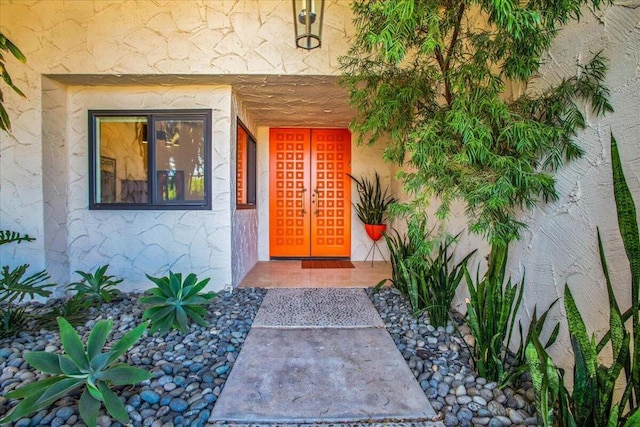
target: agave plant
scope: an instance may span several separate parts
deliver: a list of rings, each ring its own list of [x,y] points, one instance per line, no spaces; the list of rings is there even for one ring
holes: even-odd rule
[[[122,294],[116,287],[124,279],[113,279],[116,276],[106,275],[106,271],[110,265],[106,264],[98,268],[94,274],[81,271],[75,271],[82,277],[81,281],[72,283],[67,286],[68,289],[75,290],[79,295],[87,297],[92,300],[96,301],[99,306],[104,302],[110,302]]]
[[[98,414],[103,403],[107,412],[120,423],[125,424],[130,422],[127,411],[115,392],[109,388],[113,385],[131,385],[151,378],[150,374],[142,369],[129,366],[123,363],[115,363],[143,334],[148,325],[144,323],[125,334],[109,351],[103,352],[107,337],[113,326],[112,319],[98,321],[88,337],[86,350],[78,334],[64,318],[58,318],[61,342],[66,354],[62,355],[40,351],[24,353],[24,359],[35,368],[52,376],[24,386],[7,393],[6,397],[10,399],[23,399],[0,421],[2,425],[19,419],[41,410],[80,387],[85,387],[78,404],[81,418],[90,427],[96,427]]]
[[[143,314],[143,320],[149,319],[151,323],[151,333],[159,330],[164,333],[168,332],[171,328],[178,328],[183,333],[187,333],[190,319],[203,326],[207,326],[204,316],[206,315],[206,309],[201,306],[217,296],[216,292],[200,293],[211,279],[207,278],[198,283],[196,274],[190,273],[183,282],[181,273],[169,272],[169,276],[159,277],[146,276],[157,286],[147,291],[149,295],[139,298],[140,303],[152,305]]]

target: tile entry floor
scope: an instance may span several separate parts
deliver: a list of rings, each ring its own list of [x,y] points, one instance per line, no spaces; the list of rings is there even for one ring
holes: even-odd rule
[[[368,261],[353,261],[355,268],[321,269],[303,269],[299,260],[274,260],[258,262],[241,283],[239,287],[286,288],[320,288],[324,287],[339,288],[356,288],[373,287],[382,280],[391,278],[391,263],[382,261],[372,262]]]

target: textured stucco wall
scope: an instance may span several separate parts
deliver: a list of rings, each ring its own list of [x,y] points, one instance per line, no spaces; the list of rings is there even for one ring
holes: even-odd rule
[[[193,269],[196,273],[215,271],[212,287],[238,282],[257,257],[256,212],[236,212],[230,198],[234,187],[231,150],[234,140],[229,131],[235,126],[230,87],[223,100],[213,101],[201,87],[202,94],[175,75],[291,74],[304,75],[334,75],[338,57],[345,49],[349,24],[349,2],[327,2],[323,48],[312,53],[294,47],[291,2],[287,0],[259,1],[57,1],[0,0],[0,26],[4,34],[17,43],[29,61],[25,66],[7,58],[13,79],[26,95],[25,99],[6,91],[6,103],[13,125],[12,136],[0,132],[0,228],[27,232],[38,240],[24,245],[3,245],[0,249],[1,263],[14,264],[28,262],[34,268],[47,268],[58,283],[67,284],[75,269],[92,269],[104,262],[112,263],[111,273],[126,277],[129,289],[145,286],[143,272],[157,274],[169,268]],[[214,180],[213,212],[88,212],[86,185],[86,108],[99,108],[100,102],[106,108],[194,108],[215,103],[214,124],[215,161]],[[129,86],[105,88],[97,103],[91,88],[78,89],[84,82],[83,75],[110,76]],[[107,238],[117,233],[136,237],[130,246],[123,240]],[[233,266],[231,260],[232,248],[246,251]],[[232,234],[242,240],[231,243]],[[196,252],[198,238],[203,246]],[[133,79],[145,89],[132,85]],[[250,125],[251,117],[242,117]]]
[[[323,48],[310,53],[293,48],[290,1],[54,1],[0,0],[0,28],[21,47],[29,62],[24,66],[9,58],[8,63],[15,82],[28,95],[24,99],[6,91],[7,105],[13,124],[13,135],[0,134],[0,227],[27,232],[38,238],[35,243],[0,246],[1,262],[29,262],[35,268],[48,268],[63,281],[73,270],[92,268],[103,262],[133,266],[135,283],[143,272],[142,259],[151,264],[143,271],[152,273],[172,265],[161,258],[177,258],[197,249],[191,268],[199,272],[215,268],[220,285],[236,282],[246,267],[231,263],[229,248],[254,245],[248,241],[231,243],[231,236],[253,229],[256,219],[242,217],[257,214],[259,259],[268,259],[268,169],[268,128],[251,129],[258,142],[258,211],[232,213],[232,151],[233,107],[232,93],[229,88],[211,94],[193,87],[178,87],[171,74],[266,74],[335,75],[338,56],[344,52],[348,31],[349,1],[328,1]],[[637,1],[625,0],[594,14],[586,8],[582,19],[562,30],[545,60],[538,87],[575,73],[575,63],[601,50],[610,59],[607,80],[616,112],[603,118],[588,117],[588,128],[576,137],[587,153],[557,173],[560,200],[522,214],[529,227],[522,240],[511,247],[510,269],[517,280],[526,270],[527,280],[524,317],[529,317],[535,303],[542,308],[561,294],[566,281],[573,288],[591,331],[600,332],[607,326],[606,296],[595,241],[596,226],[600,227],[621,306],[630,306],[629,274],[613,211],[610,171],[609,134],[612,130],[618,139],[629,184],[636,201],[640,206],[640,8]],[[99,101],[105,106],[147,108],[212,105],[216,145],[213,156],[227,163],[216,165],[214,184],[216,193],[213,212],[86,212],[86,104]],[[94,88],[58,83],[45,76],[58,75],[165,76],[166,86]],[[375,170],[386,176],[393,170],[379,161],[379,149],[354,147],[353,171],[357,174]],[[360,223],[353,219],[353,259],[363,259],[367,247]],[[458,207],[449,225],[452,233],[464,228],[463,207]],[[570,347],[564,330],[553,352],[565,357]],[[136,236],[133,244],[107,238],[115,233]],[[462,253],[481,244],[477,240],[461,239]],[[158,248],[158,241],[176,242],[177,249]],[[456,302],[463,308],[464,290]],[[564,309],[557,307],[555,317],[562,317]],[[483,253],[474,262],[483,266]],[[113,274],[130,274],[123,268]]]
[[[237,120],[240,119],[253,136],[254,132],[251,129],[255,127],[251,121],[240,100],[234,94],[233,98],[232,112],[233,126],[231,130],[231,148],[232,172],[230,181],[231,185],[230,189],[233,196],[231,204],[232,214],[232,240],[231,253],[233,254],[231,258],[232,264],[232,286],[238,286],[246,275],[256,263],[258,260],[258,220],[257,207],[250,209],[237,209],[235,200],[237,181]]]
[[[42,148],[43,168],[42,172],[44,211],[44,235],[42,239],[45,246],[46,269],[56,283],[69,283],[71,271],[69,262],[68,239],[68,192],[69,184],[67,118],[67,92],[65,86],[48,78],[42,78],[43,96],[42,101],[43,111],[47,113],[42,115]]]
[[[110,273],[127,279],[123,286],[127,289],[142,289],[149,286],[145,274],[156,275],[165,274],[170,269],[176,272],[193,272],[203,277],[211,277],[210,287],[218,289],[231,283],[231,218],[230,205],[231,191],[229,185],[230,167],[231,89],[227,87],[186,86],[176,87],[144,86],[70,86],[67,91],[68,103],[66,113],[70,124],[67,134],[69,155],[68,162],[67,242],[70,270],[90,270],[105,263],[111,263]],[[160,109],[169,106],[180,109],[211,109],[213,118],[212,153],[212,191],[213,209],[208,211],[87,211],[88,178],[87,107],[94,109]],[[47,169],[57,170],[57,164],[51,164]]]
[[[544,87],[546,82],[556,82],[562,77],[576,72],[575,60],[585,61],[601,49],[610,62],[606,82],[611,92],[610,99],[615,111],[602,118],[587,116],[587,128],[575,138],[585,150],[584,157],[569,164],[556,175],[560,198],[558,202],[540,205],[537,209],[522,216],[529,227],[522,240],[513,246],[511,252],[511,266],[518,276],[526,271],[527,280],[525,318],[530,318],[534,302],[544,309],[555,299],[563,295],[564,284],[568,283],[584,316],[588,329],[601,337],[608,324],[607,295],[597,250],[596,227],[600,228],[618,302],[624,311],[631,305],[630,273],[616,221],[611,174],[610,133],[614,134],[619,144],[624,170],[637,207],[640,207],[640,6],[637,1],[618,1],[615,5],[594,13],[586,9],[582,20],[562,30],[549,53],[542,68],[538,87]],[[566,366],[571,347],[567,333],[564,329],[554,350],[558,360]],[[555,312],[557,317],[564,317],[564,307],[558,307]]]

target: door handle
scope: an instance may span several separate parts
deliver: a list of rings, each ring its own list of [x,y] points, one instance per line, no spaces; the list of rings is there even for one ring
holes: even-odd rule
[[[301,216],[303,216],[306,214],[305,205],[305,194],[307,190],[306,188],[303,188],[300,193],[301,209]]]
[[[319,203],[317,199],[318,197],[319,192],[317,188],[316,187],[313,191],[312,198],[312,203],[315,204],[315,207],[314,213],[317,217],[319,214]]]

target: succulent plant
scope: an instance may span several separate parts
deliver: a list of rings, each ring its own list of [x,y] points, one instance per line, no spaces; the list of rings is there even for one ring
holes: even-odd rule
[[[169,276],[159,277],[146,276],[157,286],[147,291],[148,295],[139,299],[140,303],[152,305],[143,314],[143,320],[149,319],[151,323],[151,333],[159,330],[166,333],[172,328],[177,328],[184,333],[188,330],[190,319],[203,326],[207,326],[204,316],[206,315],[206,309],[201,306],[217,296],[216,292],[200,293],[211,279],[208,278],[198,282],[196,274],[191,273],[182,281],[182,274],[169,272]]]
[[[0,421],[2,425],[20,419],[45,408],[59,399],[67,395],[76,388],[85,387],[79,401],[79,412],[82,419],[89,427],[96,427],[99,409],[103,403],[107,412],[119,422],[126,424],[130,422],[127,411],[115,392],[109,388],[113,385],[132,385],[138,382],[150,379],[151,375],[145,370],[116,362],[143,334],[149,324],[143,323],[127,333],[107,351],[103,352],[107,337],[113,326],[112,319],[98,321],[89,335],[85,349],[80,337],[71,325],[63,318],[58,318],[61,343],[66,354],[62,355],[41,351],[28,352],[24,354],[25,360],[35,368],[52,376],[29,384],[7,393],[6,397],[10,399],[23,399]]]
[[[110,265],[106,264],[98,268],[94,274],[81,271],[75,271],[82,277],[81,281],[69,284],[66,288],[74,290],[81,296],[85,296],[95,301],[100,305],[104,302],[111,302],[122,294],[116,287],[123,279],[113,279],[116,276],[106,275],[106,271]]]

